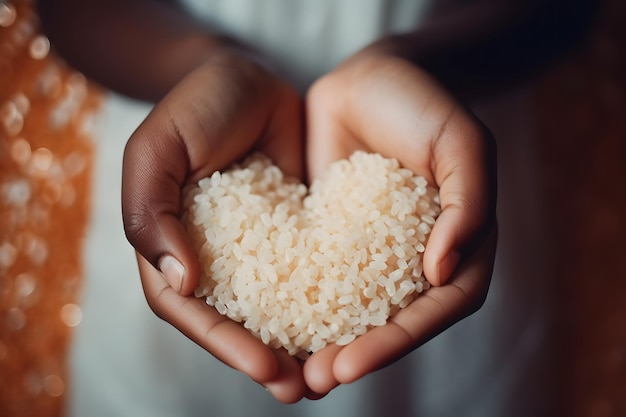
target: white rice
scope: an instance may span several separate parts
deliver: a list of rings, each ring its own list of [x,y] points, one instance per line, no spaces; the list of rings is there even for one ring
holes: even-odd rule
[[[410,303],[429,286],[422,273],[422,256],[432,226],[440,211],[437,190],[427,184],[426,180],[401,167],[396,160],[359,151],[346,160],[334,162],[325,176],[315,181],[307,192],[306,186],[293,179],[283,177],[282,172],[265,156],[256,154],[225,172],[217,172],[185,190],[183,220],[198,252],[203,271],[196,296],[203,297],[222,314],[240,323],[268,345],[276,348],[283,347],[292,355],[317,351],[328,343],[347,344],[372,327],[384,325],[390,316]]]

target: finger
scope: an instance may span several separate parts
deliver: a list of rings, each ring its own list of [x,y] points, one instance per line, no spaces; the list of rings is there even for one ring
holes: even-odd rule
[[[495,226],[477,252],[457,269],[449,284],[441,287],[432,287],[404,309],[391,318],[387,325],[374,328],[340,350],[333,350],[329,356],[320,361],[320,366],[332,362],[332,369],[334,376],[339,383],[350,383],[365,375],[381,368],[404,356],[446,328],[479,309],[485,299],[489,285],[493,264],[497,232]],[[317,366],[317,363],[311,362],[308,366]],[[316,359],[314,354],[310,360]]]
[[[282,375],[284,384],[294,378],[293,371],[285,376],[279,372],[279,363],[277,358],[271,350],[239,324],[220,314],[199,298],[182,296],[174,291],[164,279],[161,273],[157,270],[144,258],[138,255],[138,262],[144,290],[149,305],[158,316],[172,325],[193,341],[209,352],[218,359],[233,368],[242,372],[261,384],[274,380],[278,375]]]
[[[261,128],[261,122],[251,123],[248,129],[214,129],[209,131],[196,119],[188,116],[201,112],[208,119],[219,113],[212,108],[210,103],[197,103],[190,108],[175,101],[173,105],[182,115],[175,120],[170,117],[167,105],[157,106],[128,141],[124,154],[122,193],[122,211],[125,231],[128,239],[135,249],[153,265],[163,272],[169,284],[179,293],[189,296],[197,286],[199,274],[198,259],[184,226],[180,221],[182,200],[181,195],[184,186],[232,163],[251,147]]]
[[[199,265],[192,245],[179,218],[181,210],[181,189],[187,182],[194,182],[231,163],[249,150],[261,131],[264,123],[265,114],[250,111],[249,106],[241,96],[241,87],[221,80],[229,80],[211,66],[197,70],[182,81],[157,105],[130,138],[124,152],[122,195],[122,212],[127,238],[137,251],[153,265],[161,270],[172,287],[183,295],[189,295],[197,285],[199,273]],[[198,93],[198,85],[209,90],[212,94]],[[248,123],[234,123],[232,118],[244,118]]]
[[[279,401],[289,404],[294,403],[302,399],[308,391],[302,373],[302,366],[296,358],[291,356],[283,349],[272,350],[279,368],[277,375],[273,378],[264,382],[265,388]]]
[[[171,287],[177,292],[188,296],[197,285],[199,273],[199,265],[192,245],[180,220],[181,188],[185,181],[189,167],[186,146],[157,115],[147,119],[128,142],[124,153],[122,195],[122,212],[126,236],[135,249],[153,265],[162,271]]]
[[[333,370],[333,362],[343,347],[335,344],[331,344],[320,350],[312,354],[305,362],[303,370],[305,379],[308,386],[313,392],[320,394],[326,394],[340,384],[335,377]]]
[[[496,197],[496,170],[495,143],[489,132],[461,108],[456,107],[441,128],[433,144],[433,170],[436,184],[439,188],[439,196],[442,210],[432,230],[423,259],[425,276],[432,285],[441,285],[447,282],[456,267],[466,254],[472,251],[475,245],[482,240],[495,221]]]

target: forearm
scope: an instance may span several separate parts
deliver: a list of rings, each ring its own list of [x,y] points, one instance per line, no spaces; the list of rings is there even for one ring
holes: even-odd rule
[[[575,46],[584,35],[593,18],[596,4],[595,0],[572,0],[568,2],[557,0],[484,0],[470,2],[449,12],[437,14],[414,32],[393,35],[382,39],[369,46],[363,52],[385,53],[402,57],[415,63],[430,72],[454,91],[483,93],[488,89],[526,77]]]
[[[104,86],[133,97],[146,100],[157,100],[169,91],[182,77],[207,60],[219,50],[234,42],[210,33],[171,1],[139,0],[39,0],[39,7],[44,29],[59,52],[70,64]]]

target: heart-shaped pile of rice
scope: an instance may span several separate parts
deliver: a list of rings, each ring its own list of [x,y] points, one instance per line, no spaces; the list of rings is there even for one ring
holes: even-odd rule
[[[265,156],[256,154],[225,172],[217,172],[185,190],[183,220],[199,255],[203,272],[196,296],[203,297],[222,314],[241,323],[267,345],[286,348],[291,355],[320,350],[328,343],[346,345],[373,326],[383,326],[390,316],[407,305],[429,286],[422,273],[422,256],[430,231],[440,210],[437,190],[427,184],[426,180],[401,167],[396,160],[358,151],[348,159],[333,163],[325,176],[313,182],[307,194],[307,187],[296,180],[288,178]]]

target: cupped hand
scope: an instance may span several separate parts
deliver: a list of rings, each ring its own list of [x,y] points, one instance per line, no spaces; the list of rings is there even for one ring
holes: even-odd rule
[[[497,238],[495,211],[496,192],[495,147],[489,132],[429,75],[405,60],[377,52],[364,52],[356,55],[316,82],[309,91],[306,102],[308,175],[311,179],[317,177],[332,161],[348,157],[354,150],[363,150],[398,159],[403,166],[422,176],[439,188],[442,211],[432,230],[423,259],[425,277],[434,286],[389,320],[385,326],[374,328],[345,347],[331,345],[313,354],[303,367],[306,384],[315,392],[325,394],[341,383],[349,383],[402,357],[459,320],[477,310],[483,304],[490,283]]]
[[[199,263],[195,252],[180,220],[181,194],[183,187],[226,167],[253,150],[259,150],[271,157],[287,174],[303,177],[302,135],[302,103],[298,94],[261,65],[236,52],[226,52],[217,55],[182,79],[157,105],[128,141],[124,154],[122,196],[123,219],[127,238],[137,251],[142,282],[148,303],[157,315],[177,328],[195,342],[224,362],[262,384],[280,401],[293,402],[302,398],[306,390],[300,362],[283,352],[272,350],[237,324],[224,317],[192,294],[199,281]]]

